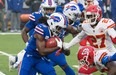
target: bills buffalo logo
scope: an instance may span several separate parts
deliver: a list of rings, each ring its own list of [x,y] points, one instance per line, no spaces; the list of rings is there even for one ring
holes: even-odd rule
[[[66,8],[66,10],[71,9],[69,10],[73,11],[77,9],[75,6],[71,6],[69,4]]]
[[[52,5],[52,1],[50,0],[48,0],[48,5],[52,6],[50,5]],[[42,0],[42,3],[45,3],[46,1],[47,0]]]
[[[57,16],[51,16],[50,20],[51,19],[55,20],[53,21],[56,22],[60,22],[62,20]]]

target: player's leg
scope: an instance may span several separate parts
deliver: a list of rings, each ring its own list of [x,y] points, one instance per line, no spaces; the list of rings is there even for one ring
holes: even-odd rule
[[[34,67],[43,75],[56,75],[56,73],[54,68],[50,61],[42,59],[37,61],[39,61],[39,63]]]
[[[66,60],[65,55],[66,54],[62,53],[58,56],[54,55],[57,53],[55,52],[52,53],[47,56],[50,60],[58,65],[63,69],[66,74],[67,75],[75,75],[74,71],[73,71],[67,63]]]
[[[32,57],[27,57],[27,53],[24,54],[26,55],[22,58],[24,58],[21,64],[20,65],[19,71],[19,75],[29,75],[30,71],[32,68],[33,63],[32,60],[33,62]]]
[[[16,56],[10,56],[9,59],[9,64],[10,62],[9,66],[12,68],[18,68],[18,66],[22,60],[25,53],[25,50],[21,50]]]

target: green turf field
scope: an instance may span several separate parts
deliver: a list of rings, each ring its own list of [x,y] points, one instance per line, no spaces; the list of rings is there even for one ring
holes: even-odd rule
[[[0,51],[2,51],[10,54],[14,54],[14,55],[18,53],[18,52],[24,48],[25,48],[25,43],[23,42],[20,34],[16,35],[10,35],[12,34],[8,35],[1,35],[0,33]],[[14,69],[10,71],[9,72],[8,61],[8,57],[4,55],[1,55],[0,53],[0,71],[6,74],[7,75],[18,75],[17,72],[17,71],[18,70]],[[70,65],[75,72],[76,74],[77,75],[77,71],[78,69],[73,67],[73,65],[78,65],[76,55],[78,48],[77,44],[76,46],[72,47],[71,50],[71,55],[66,57],[67,59],[68,64]],[[60,66],[56,66],[55,68],[57,73],[57,75],[65,75],[63,71],[62,72],[61,68],[58,67]],[[72,38],[70,34],[69,36],[65,38],[65,41],[68,41]],[[97,72],[92,75],[101,75],[99,74],[101,73]]]

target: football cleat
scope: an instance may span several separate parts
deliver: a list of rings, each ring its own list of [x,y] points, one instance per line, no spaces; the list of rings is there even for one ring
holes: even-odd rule
[[[14,68],[13,66],[17,59],[17,57],[15,56],[9,56],[9,71],[13,70],[11,69]]]

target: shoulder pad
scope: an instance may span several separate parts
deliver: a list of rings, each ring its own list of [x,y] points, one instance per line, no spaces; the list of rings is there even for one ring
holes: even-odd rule
[[[101,21],[101,23],[107,26],[107,28],[114,28],[115,27],[115,23],[112,19],[106,18],[102,18]]]
[[[29,17],[30,20],[35,21],[39,19],[39,18],[43,16],[41,12],[33,12]]]

